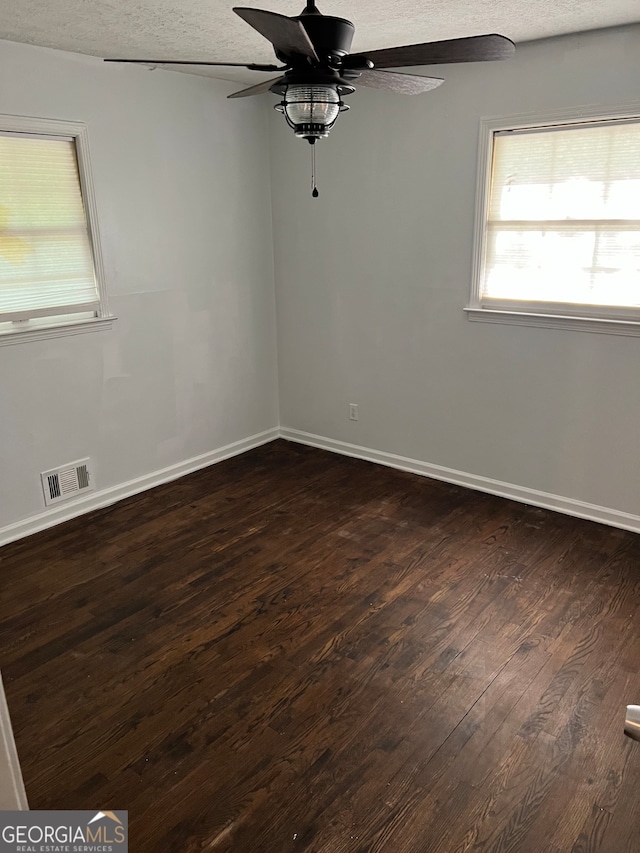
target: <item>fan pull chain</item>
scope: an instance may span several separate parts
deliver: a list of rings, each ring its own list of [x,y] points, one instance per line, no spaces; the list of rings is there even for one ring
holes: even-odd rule
[[[315,144],[312,144],[312,168],[311,172],[312,184],[312,197],[317,198],[319,194],[316,184],[316,148]]]

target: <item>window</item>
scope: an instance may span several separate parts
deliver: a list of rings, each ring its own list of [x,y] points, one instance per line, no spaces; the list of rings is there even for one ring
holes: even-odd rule
[[[89,157],[86,128],[79,124],[0,115],[0,343],[91,330],[111,323],[105,297],[94,199],[89,171]]]
[[[471,301],[467,309],[470,319],[551,326],[557,325],[624,334],[640,334],[640,115],[619,115],[515,122],[510,126],[491,121],[483,122],[482,130],[474,278]]]

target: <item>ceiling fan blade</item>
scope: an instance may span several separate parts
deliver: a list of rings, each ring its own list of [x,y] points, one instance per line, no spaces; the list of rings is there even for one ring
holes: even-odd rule
[[[152,65],[176,65],[199,66],[213,66],[236,67],[246,68],[246,69],[266,72],[283,70],[282,66],[271,65],[267,64],[243,63],[224,62],[192,61],[165,60],[163,59],[154,60],[148,59],[119,59],[107,58],[102,61],[113,63],[145,64]]]
[[[411,95],[424,93],[437,87],[445,81],[441,78],[426,77],[375,69],[377,70],[366,70],[354,81],[355,85],[363,85],[371,88],[389,90],[399,93]]]
[[[318,57],[309,36],[300,21],[273,12],[256,9],[241,7],[234,7],[233,11],[271,42],[276,50],[285,55],[299,54],[318,61]]]
[[[373,62],[377,68],[405,67],[427,65],[499,60],[506,59],[512,56],[515,50],[515,45],[509,38],[496,34],[483,35],[414,45],[402,46],[362,53]]]
[[[271,86],[276,82],[285,78],[281,77],[277,77],[238,91],[228,95],[228,99],[232,99],[252,96],[261,94],[270,90]]]

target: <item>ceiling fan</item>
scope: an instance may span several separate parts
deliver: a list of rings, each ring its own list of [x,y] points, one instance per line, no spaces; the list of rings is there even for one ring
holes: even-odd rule
[[[346,19],[323,15],[312,0],[308,0],[300,16],[290,17],[259,9],[236,7],[233,11],[271,42],[280,65],[244,63],[135,59],[108,59],[104,61],[158,65],[231,66],[266,72],[281,72],[279,76],[231,94],[229,98],[248,97],[270,91],[283,98],[274,108],[281,112],[297,137],[306,139],[312,145],[319,139],[327,136],[341,112],[349,108],[341,99],[355,91],[354,83],[376,89],[385,89],[404,94],[419,94],[435,88],[444,81],[440,78],[405,74],[386,70],[392,68],[508,59],[515,52],[515,46],[511,40],[501,35],[493,34],[401,46],[355,54],[349,52],[356,27]],[[313,196],[318,195],[313,179]]]

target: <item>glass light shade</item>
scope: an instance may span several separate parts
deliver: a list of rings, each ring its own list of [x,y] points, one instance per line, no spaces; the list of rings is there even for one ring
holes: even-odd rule
[[[277,106],[285,113],[288,122],[294,129],[297,136],[306,137],[319,137],[326,136],[333,125],[340,111],[341,103],[339,94],[334,87],[326,85],[292,85],[287,88],[282,104]]]
[[[334,88],[327,86],[293,86],[288,89],[286,94],[287,112],[289,117],[293,124],[312,124],[331,125],[335,120],[339,111],[339,97]]]

